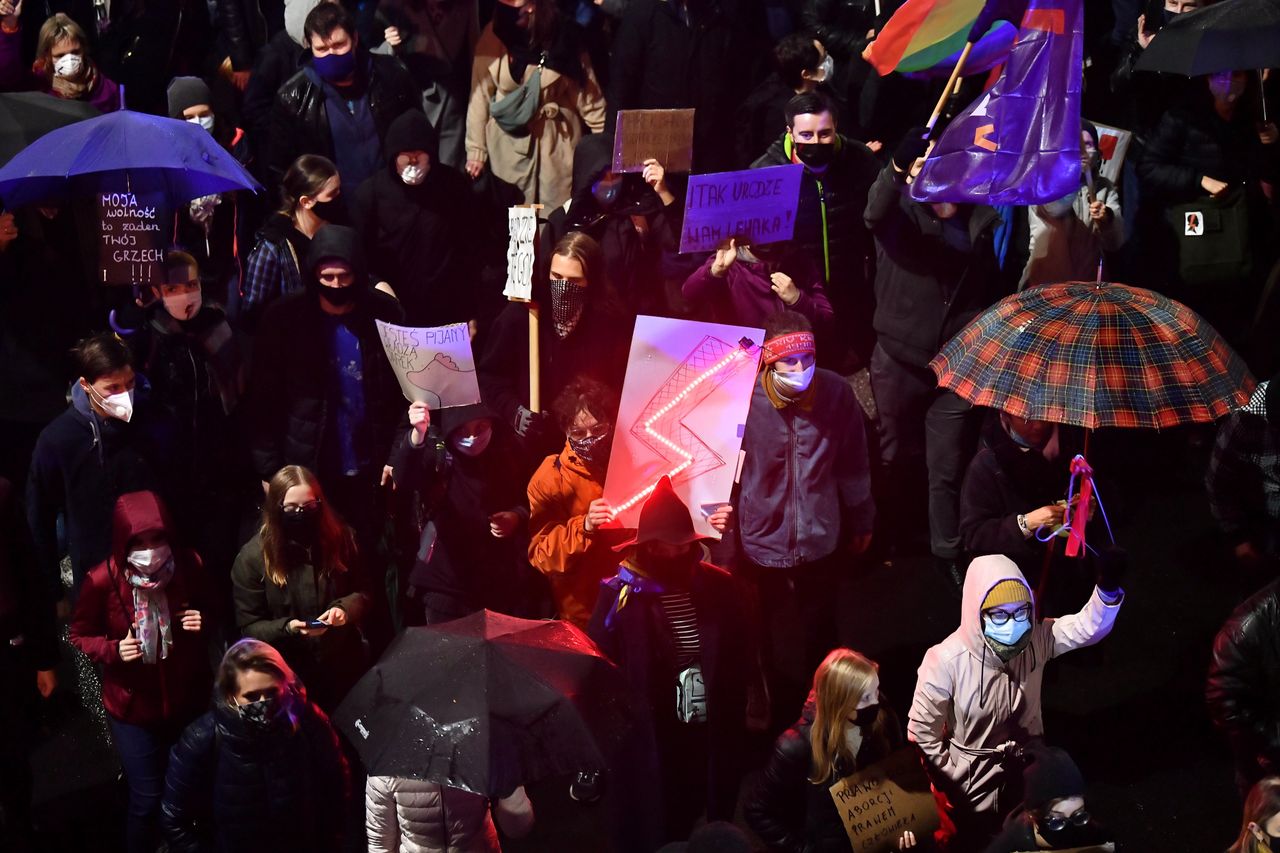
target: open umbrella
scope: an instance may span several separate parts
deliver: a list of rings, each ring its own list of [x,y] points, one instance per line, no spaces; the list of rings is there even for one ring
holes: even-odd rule
[[[1198,76],[1222,71],[1259,69],[1280,66],[1280,0],[1224,0],[1179,16],[1162,29],[1138,59],[1135,69]]]
[[[261,188],[254,178],[201,127],[190,122],[123,110],[66,126],[42,136],[0,168],[0,199],[9,208],[37,202],[52,202],[98,192],[127,192],[154,196],[160,193],[173,206],[200,196],[243,189],[256,191]]]
[[[83,101],[59,98],[40,92],[18,92],[14,93],[0,93],[0,165],[4,164],[37,139],[54,130],[79,121],[101,115],[97,109]]]
[[[930,363],[939,383],[975,405],[989,406],[1020,417],[1085,427],[1165,428],[1192,422],[1211,422],[1247,402],[1255,383],[1243,362],[1208,323],[1184,305],[1149,290],[1104,282],[1070,282],[1036,286],[1001,300],[952,339]]]
[[[458,620],[424,628],[409,628],[391,644],[382,658],[355,686],[334,713],[334,722],[356,747],[369,774],[420,778],[494,797],[507,795],[518,785],[557,775],[605,769],[607,752],[627,728],[629,714],[622,675],[581,631],[566,622],[526,620],[483,611]]]

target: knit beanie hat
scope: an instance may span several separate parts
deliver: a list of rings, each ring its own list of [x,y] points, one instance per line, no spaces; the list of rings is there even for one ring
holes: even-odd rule
[[[1062,749],[1044,746],[1029,748],[1032,761],[1024,770],[1024,804],[1028,812],[1043,811],[1053,800],[1078,796],[1083,797],[1085,793],[1085,784],[1080,770],[1068,754]]]
[[[182,118],[185,110],[193,106],[201,104],[212,105],[212,96],[209,86],[199,77],[184,76],[173,78],[167,90],[169,118]]]
[[[998,583],[988,592],[981,605],[980,609],[985,610],[1005,604],[1030,602],[1030,595],[1026,585],[1012,578]]]

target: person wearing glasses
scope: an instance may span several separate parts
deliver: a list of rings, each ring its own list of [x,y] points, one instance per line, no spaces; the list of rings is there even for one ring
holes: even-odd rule
[[[1017,748],[1044,734],[1041,703],[1041,687],[1046,663],[1063,653],[1097,643],[1110,633],[1125,595],[1119,584],[1127,563],[1125,552],[1112,548],[1098,554],[1096,587],[1081,611],[1058,618],[1037,619],[1035,597],[1016,563],[1002,555],[981,556],[971,561],[964,582],[960,627],[927,651],[921,665],[907,726],[909,740],[919,745],[930,764],[934,780],[951,801],[958,830],[968,837],[985,838],[994,835],[1009,804],[1001,802],[1002,790],[1009,781],[1006,766]]]
[[[369,606],[369,596],[360,587],[359,557],[351,531],[326,502],[319,481],[310,470],[292,464],[281,469],[269,482],[259,532],[241,549],[231,572],[236,623],[243,635],[274,645],[310,687],[312,701],[330,713],[364,671],[364,650],[359,628]]]
[[[1109,833],[1088,811],[1085,800],[1085,785],[1081,772],[1068,754],[1063,750],[1037,743],[1025,751],[1029,762],[1023,771],[1024,799],[1022,809],[1011,816],[1000,833],[985,849],[984,853],[1021,853],[1038,850],[1069,850],[1081,848],[1102,851],[1115,850],[1109,842]]]

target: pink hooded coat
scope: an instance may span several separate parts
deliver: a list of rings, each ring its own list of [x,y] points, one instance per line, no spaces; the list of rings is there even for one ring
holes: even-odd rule
[[[1043,734],[1041,688],[1045,663],[1060,654],[1099,642],[1112,630],[1121,602],[1108,606],[1095,588],[1084,608],[1076,614],[1035,622],[1030,641],[1022,652],[1005,665],[988,645],[982,630],[981,604],[990,590],[1005,579],[1028,585],[1015,563],[1001,555],[975,558],[968,568],[963,591],[961,626],[954,633],[928,650],[921,664],[907,728],[909,740],[919,745],[939,776],[949,780],[962,792],[971,808],[979,812],[998,809],[1002,757],[999,748],[1008,741],[1022,742]]]

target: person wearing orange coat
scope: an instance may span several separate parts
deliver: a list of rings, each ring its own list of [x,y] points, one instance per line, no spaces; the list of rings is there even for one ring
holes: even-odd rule
[[[566,445],[558,455],[546,457],[529,483],[530,531],[529,562],[549,579],[558,617],[585,629],[591,617],[602,580],[615,573],[618,561],[613,546],[629,538],[631,531],[623,529],[600,530],[610,519],[611,507],[603,498],[603,482],[607,466],[617,405],[615,392],[593,380],[582,378],[572,381],[556,400],[553,410],[566,435]]]

